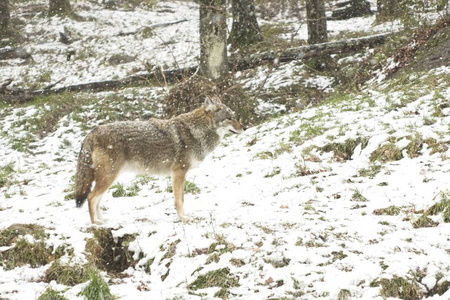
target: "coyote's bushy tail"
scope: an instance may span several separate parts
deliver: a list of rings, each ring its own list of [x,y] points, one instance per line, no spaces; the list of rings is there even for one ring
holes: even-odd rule
[[[92,135],[88,135],[83,142],[79,155],[78,159],[76,175],[75,182],[75,192],[74,194],[76,202],[76,207],[81,207],[84,203],[88,196],[91,190],[92,184],[94,180],[94,172],[92,158],[93,146]]]

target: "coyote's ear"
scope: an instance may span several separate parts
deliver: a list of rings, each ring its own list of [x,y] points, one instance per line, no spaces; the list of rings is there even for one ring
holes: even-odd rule
[[[217,107],[215,103],[214,104],[213,100],[208,97],[206,97],[205,102],[206,111],[208,112],[211,111],[215,111]]]

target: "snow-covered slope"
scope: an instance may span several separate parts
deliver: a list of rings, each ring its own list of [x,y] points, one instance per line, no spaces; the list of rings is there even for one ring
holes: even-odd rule
[[[197,277],[226,267],[239,284],[229,288],[229,298],[256,299],[300,296],[305,300],[320,297],[334,299],[347,293],[355,298],[377,298],[380,293],[379,279],[395,276],[407,278],[419,273],[424,275],[421,288],[434,288],[438,277],[441,282],[450,280],[449,251],[450,224],[444,223],[440,215],[430,217],[440,225],[429,228],[414,228],[413,224],[420,216],[419,212],[445,197],[449,198],[448,181],[450,169],[449,131],[450,121],[449,110],[445,105],[450,99],[450,91],[444,80],[433,93],[423,86],[416,97],[393,88],[390,93],[383,93],[383,88],[369,89],[360,94],[288,115],[249,129],[242,135],[228,137],[201,166],[188,174],[188,180],[201,190],[186,195],[185,209],[195,220],[189,225],[178,221],[173,205],[173,195],[165,190],[171,184],[168,178],[141,178],[137,180],[131,175],[123,175],[120,180],[128,191],[135,187],[138,195],[131,197],[112,197],[113,188],[104,198],[105,228],[111,228],[115,238],[128,234],[136,235],[129,247],[138,263],[126,270],[123,277],[110,279],[111,292],[123,299],[210,298],[221,288],[215,287],[194,291],[187,288]],[[7,136],[0,140],[3,163],[14,163],[13,186],[2,189],[0,228],[4,229],[15,223],[30,223],[44,226],[49,236],[46,242],[55,248],[65,243],[75,251],[69,260],[71,264],[84,262],[86,241],[92,235],[86,206],[75,210],[73,199],[64,200],[71,178],[74,174],[78,149],[83,137],[78,122],[67,117],[60,121],[58,130],[42,140],[33,149],[34,155],[12,150]],[[0,277],[0,295],[10,299],[32,299],[44,291],[48,285],[73,300],[85,284],[67,288],[54,282],[46,283],[41,280],[50,265],[37,268],[23,267],[2,271]],[[11,127],[17,115],[31,115],[33,108],[17,108],[1,120],[2,128]],[[393,148],[383,150],[378,161],[373,154],[385,144],[395,145],[403,156],[387,162]],[[336,145],[350,145],[353,140],[351,160]],[[441,74],[428,76],[447,78],[450,70],[443,68]],[[379,209],[390,208],[397,210],[397,214],[388,215]],[[337,151],[326,152],[326,145]]]

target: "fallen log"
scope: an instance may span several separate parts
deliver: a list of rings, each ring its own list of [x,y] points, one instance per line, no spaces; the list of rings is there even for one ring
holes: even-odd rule
[[[39,90],[29,90],[14,88],[7,89],[6,86],[10,84],[10,81],[0,84],[0,87],[4,85],[3,89],[0,89],[0,94],[3,94],[0,99],[8,102],[21,103],[31,101],[37,97],[52,94],[56,94],[66,92],[97,92],[111,90],[128,86],[132,84],[154,81],[161,82],[168,82],[172,83],[181,80],[185,76],[189,76],[195,73],[197,66],[170,70],[162,70],[144,74],[130,76],[117,80],[109,80],[59,87],[53,88],[59,81]]]
[[[323,43],[297,47],[288,48],[283,50],[270,51],[256,54],[246,57],[238,58],[233,64],[236,70],[241,70],[246,69],[263,63],[264,62],[276,62],[274,61],[285,62],[296,60],[307,59],[330,54],[342,54],[356,51],[366,47],[372,47],[384,43],[387,37],[391,35],[391,33],[386,33],[382,34],[378,34],[359,38],[354,38],[347,40],[343,40]]]
[[[24,48],[20,47],[17,48],[8,47],[0,49],[0,60],[14,59],[17,58],[26,59],[31,58],[31,54],[27,52]]]
[[[153,24],[139,27],[137,30],[129,32],[122,32],[118,34],[118,36],[122,36],[133,35],[137,34],[138,32],[144,29],[152,29],[156,28],[165,27],[176,24],[188,21],[187,19],[180,19],[182,20],[178,20],[169,22]]]
[[[6,84],[0,91],[2,101],[15,102],[24,102],[32,100],[36,97],[55,93],[72,92],[96,92],[116,89],[125,87],[133,84],[154,81],[165,83],[173,83],[179,81],[185,76],[189,76],[195,73],[198,68],[197,66],[168,70],[160,70],[143,74],[130,76],[117,80],[108,80],[97,82],[85,83],[54,88],[54,83],[52,87],[38,90],[28,90],[13,88],[8,89]],[[235,59],[231,64],[234,70],[242,70],[246,69],[269,62],[285,62],[316,57],[323,55],[332,54],[346,53],[358,50],[367,47],[372,47],[384,43],[387,37],[392,34],[380,34],[364,37],[299,47],[288,48],[283,50],[269,51]]]

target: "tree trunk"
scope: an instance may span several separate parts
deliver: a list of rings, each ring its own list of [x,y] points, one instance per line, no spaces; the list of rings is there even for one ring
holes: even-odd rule
[[[402,10],[399,3],[399,0],[377,0],[377,21],[382,21],[391,20],[400,17],[401,15]]]
[[[263,36],[257,21],[255,13],[255,9],[254,0],[232,0],[232,9],[233,21],[229,39],[233,49],[244,49],[251,45],[255,43],[263,40]]]
[[[9,33],[10,28],[10,16],[9,5],[8,0],[0,0],[0,38],[6,37]]]
[[[226,0],[200,0],[200,62],[199,66],[200,72],[203,76],[216,80],[222,80],[228,73],[227,47],[226,14]]]
[[[71,5],[69,0],[49,0],[49,14],[48,12],[49,17],[56,16],[54,15],[65,16],[70,16],[72,13]]]
[[[327,28],[325,10],[325,5],[324,0],[306,0],[307,21],[308,37],[308,44],[314,44],[323,43],[328,41],[327,32]]]

